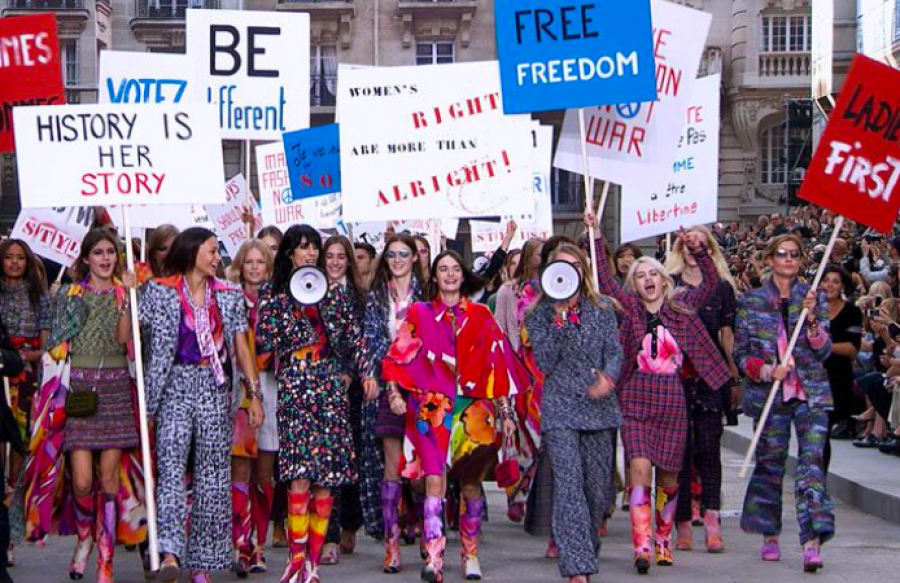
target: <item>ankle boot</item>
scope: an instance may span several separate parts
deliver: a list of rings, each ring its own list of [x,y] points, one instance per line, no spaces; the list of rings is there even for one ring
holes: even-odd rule
[[[232,497],[232,537],[233,547],[236,552],[236,558],[234,567],[237,578],[247,578],[249,571],[249,566],[251,551],[250,536],[252,527],[251,514],[250,485],[245,482],[233,482],[231,487]]]
[[[255,535],[253,552],[250,569],[250,573],[261,573],[267,570],[264,551],[268,533],[268,527],[271,517],[275,489],[273,483],[267,484],[254,484],[251,493],[251,512]]]
[[[648,486],[631,486],[629,490],[628,502],[631,523],[634,554],[634,563],[638,573],[645,574],[649,571],[652,533],[652,513],[650,505],[650,492]]]
[[[655,544],[656,564],[662,566],[673,566],[673,559],[671,538],[678,496],[678,485],[667,487],[656,487],[656,525]]]
[[[383,481],[381,485],[381,497],[384,526],[384,536],[383,541],[385,553],[383,568],[383,573],[398,573],[401,569],[400,535],[399,518],[398,512],[401,493],[401,486],[400,482]]]
[[[462,565],[464,576],[466,580],[480,580],[482,576],[480,565],[477,554],[477,549],[485,501],[483,497],[465,501],[466,507],[465,513],[460,518],[459,533],[460,531]]]
[[[722,553],[725,549],[724,542],[721,535],[720,516],[718,510],[714,510],[706,509],[704,516],[704,525],[707,550],[710,553]]]
[[[319,582],[318,569],[321,559],[322,550],[326,540],[329,521],[332,513],[334,499],[331,495],[326,497],[315,497],[312,501],[312,508],[309,521],[309,544],[307,562],[307,575],[306,583]]]
[[[93,494],[81,497],[75,497],[74,501],[75,519],[77,534],[77,540],[70,566],[69,573],[70,579],[77,581],[83,579],[87,565],[93,546],[93,527],[95,519],[95,499]]]
[[[287,532],[289,551],[287,565],[280,583],[303,583],[305,578],[304,574],[309,533],[309,515],[310,493],[306,492],[302,493],[288,492],[288,519]]]
[[[443,532],[443,499],[433,496],[426,496],[424,510],[423,535],[428,555],[426,562],[421,574],[421,579],[429,583],[443,583],[443,558],[446,545],[446,538]]]
[[[118,507],[117,497],[113,494],[105,493],[101,495],[102,503],[97,516],[96,535],[98,552],[97,567],[97,583],[114,583],[113,572],[113,557],[117,541]]]

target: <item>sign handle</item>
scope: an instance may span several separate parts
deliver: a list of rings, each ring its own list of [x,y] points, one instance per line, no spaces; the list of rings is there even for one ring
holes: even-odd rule
[[[579,108],[578,112],[580,135],[580,143],[582,163],[582,171],[585,183],[585,210],[589,212],[593,207],[594,180],[589,171],[586,141],[586,136],[584,108]],[[593,268],[591,271],[591,278],[595,290],[599,289],[596,277],[597,255],[594,224],[588,225],[588,238],[590,254],[590,261]],[[605,198],[608,188],[607,183],[604,183],[604,192],[602,197],[605,204]]]
[[[762,413],[756,427],[754,435],[743,461],[739,476],[742,479],[746,478],[751,462],[767,420],[773,405],[782,381],[776,380],[773,384],[768,396]],[[832,233],[812,284],[811,289],[816,290],[820,284],[823,274],[844,221],[844,217],[839,215],[836,219]],[[789,362],[798,339],[805,322],[808,310],[804,308],[793,331],[788,347],[780,363],[785,364]]]
[[[158,572],[160,566],[156,516],[155,483],[150,446],[150,438],[146,399],[142,348],[139,323],[137,290],[132,288],[129,292],[131,305],[131,319],[134,348],[141,442],[142,459],[145,487],[145,501],[151,569]],[[126,248],[127,268],[134,273],[135,268],[134,253],[132,246],[127,243]],[[123,212],[124,231],[130,234],[130,205],[123,205]]]
[[[147,229],[143,228],[140,231],[140,250],[141,256],[140,261],[145,264],[147,260]]]
[[[251,216],[251,221],[247,224],[248,232],[248,238],[251,239],[254,237],[254,231],[255,213],[253,213],[253,195],[251,189],[251,164],[252,141],[248,140],[245,143],[245,173],[244,171],[245,182],[247,186],[246,193],[246,202],[247,211]]]

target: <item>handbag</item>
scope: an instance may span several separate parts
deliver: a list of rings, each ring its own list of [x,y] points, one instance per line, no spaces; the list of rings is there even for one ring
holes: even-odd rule
[[[96,391],[96,381],[89,391],[73,392],[70,384],[66,395],[65,406],[65,410],[67,417],[78,418],[86,418],[91,417],[96,414],[98,406],[98,397]],[[105,359],[101,357],[101,362],[97,372],[102,371]]]
[[[503,443],[501,454],[502,461],[495,467],[495,475],[498,486],[502,488],[509,488],[514,486],[520,481],[521,477],[519,465],[515,455],[515,450],[512,445],[511,438],[505,437]]]

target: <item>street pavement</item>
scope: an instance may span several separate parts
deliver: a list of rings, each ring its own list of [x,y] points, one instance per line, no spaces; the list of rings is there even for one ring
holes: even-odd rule
[[[610,522],[608,536],[603,540],[600,574],[592,579],[593,583],[604,582],[664,580],[671,583],[717,582],[778,583],[790,581],[811,581],[827,583],[896,581],[900,567],[900,526],[867,515],[841,502],[837,502],[837,537],[823,549],[825,568],[816,575],[803,574],[793,500],[793,482],[786,480],[785,531],[782,537],[782,562],[765,564],[758,559],[759,537],[743,534],[739,528],[739,516],[745,484],[737,477],[740,460],[736,454],[723,449],[724,479],[723,524],[727,553],[713,556],[703,551],[702,529],[695,529],[694,552],[676,552],[674,568],[653,567],[648,576],[637,576],[631,565],[630,530],[627,515],[619,510]],[[521,527],[506,520],[504,498],[499,491],[490,491],[489,498],[491,521],[485,524],[484,539],[479,551],[486,581],[513,583],[561,581],[555,561],[543,558],[546,540],[525,535]],[[416,547],[403,547],[405,566],[399,575],[385,575],[380,572],[382,552],[378,543],[362,537],[354,555],[342,557],[340,565],[321,568],[323,583],[413,583],[419,580],[420,561]],[[68,581],[67,568],[74,539],[52,538],[44,548],[25,546],[16,550],[17,566],[10,571],[16,583],[63,583]],[[140,583],[144,581],[138,554],[124,551],[119,547],[115,563],[118,583]],[[286,550],[270,550],[268,554],[270,572],[264,575],[250,575],[248,583],[277,583],[286,557]],[[458,555],[459,544],[456,533],[451,533],[446,559],[445,582],[463,581]],[[222,573],[215,577],[215,582],[238,581],[232,573]],[[94,581],[92,568],[85,582]]]

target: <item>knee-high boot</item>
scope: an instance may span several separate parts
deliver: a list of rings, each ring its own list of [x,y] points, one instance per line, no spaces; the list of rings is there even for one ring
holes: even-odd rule
[[[247,482],[233,482],[231,487],[232,499],[232,537],[233,547],[236,551],[235,572],[238,578],[246,578],[249,572],[249,566],[251,555],[251,546],[250,539],[252,522],[251,521],[251,510],[250,487]]]
[[[673,557],[671,540],[678,498],[678,485],[673,486],[656,488],[656,524],[655,545],[656,563],[661,566],[671,566],[673,562]]]
[[[302,493],[288,492],[288,538],[289,554],[286,568],[280,583],[303,583],[309,533],[309,515],[310,493],[306,492]]]
[[[381,485],[381,493],[382,511],[384,526],[384,537],[383,541],[385,552],[383,567],[383,573],[398,573],[401,569],[400,532],[398,512],[401,494],[401,482],[383,481]]]
[[[444,535],[442,519],[444,499],[430,495],[425,498],[423,534],[428,555],[426,564],[422,571],[421,578],[429,583],[443,583],[443,558],[446,545],[446,539]]]
[[[95,499],[93,494],[80,497],[76,496],[74,500],[75,520],[77,535],[77,540],[70,566],[69,573],[70,579],[78,581],[83,578],[93,546],[93,528],[95,520]]]
[[[255,539],[250,571],[254,573],[265,572],[267,569],[264,551],[268,533],[269,522],[271,518],[275,487],[271,482],[267,484],[254,484],[251,493],[251,512],[255,534]]]
[[[480,580],[482,576],[477,550],[485,501],[483,497],[464,501],[466,506],[465,512],[460,518],[459,528],[461,543],[462,566],[465,578],[469,580]]]
[[[634,553],[634,565],[640,573],[645,573],[649,570],[652,534],[652,512],[650,504],[650,491],[648,486],[630,486],[629,491],[629,509],[631,522]]]
[[[309,547],[307,565],[307,583],[319,583],[318,568],[320,562],[322,550],[326,540],[328,527],[333,507],[334,500],[333,496],[319,497],[313,497],[309,523]]]
[[[101,496],[102,504],[97,515],[96,534],[98,555],[97,564],[97,583],[114,583],[113,570],[113,560],[117,539],[118,511],[118,504],[117,495],[104,493]]]

